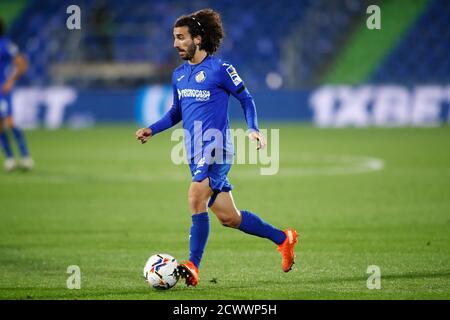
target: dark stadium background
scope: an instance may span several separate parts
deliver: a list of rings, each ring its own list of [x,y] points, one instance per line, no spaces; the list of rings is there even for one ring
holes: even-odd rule
[[[30,61],[30,68],[18,85],[24,89],[16,91],[17,121],[28,127],[88,126],[102,122],[118,122],[149,121],[149,108],[153,110],[152,120],[169,108],[171,98],[169,86],[172,71],[180,62],[172,45],[172,25],[177,16],[210,6],[221,13],[225,27],[226,37],[218,55],[233,63],[256,99],[261,120],[294,120],[320,123],[319,110],[314,108],[314,94],[320,94],[320,89],[329,85],[345,85],[349,92],[335,91],[322,94],[336,112],[322,125],[427,125],[449,121],[447,84],[450,76],[450,66],[448,21],[450,13],[449,3],[443,0],[389,1],[342,0],[336,1],[285,0],[281,1],[162,1],[119,0],[87,1],[6,1],[1,2],[1,13],[9,24],[8,34],[24,52]],[[368,85],[371,91],[360,106],[367,115],[366,121],[359,119],[335,120],[341,103],[346,99],[354,100],[361,85]],[[68,30],[65,26],[70,15],[65,11],[70,4],[78,4],[81,10],[81,30]],[[369,29],[366,24],[372,12],[367,13],[367,7],[376,4],[381,10],[381,29]],[[50,107],[47,92],[51,87],[61,98]],[[376,117],[378,110],[396,103],[401,103],[389,113]],[[230,113],[231,119],[241,119],[241,113],[234,103]],[[413,115],[415,109],[424,109],[424,115]],[[49,108],[61,109],[51,118]],[[406,111],[399,110],[406,98]],[[36,117],[30,117],[30,109],[35,110]],[[145,97],[152,100],[151,107],[145,101]],[[28,117],[22,113],[23,108],[27,109]]]

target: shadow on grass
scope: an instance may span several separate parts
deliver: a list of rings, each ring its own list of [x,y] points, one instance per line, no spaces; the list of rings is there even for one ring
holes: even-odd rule
[[[239,285],[210,287],[212,286],[203,287],[187,288],[183,284],[175,287],[168,291],[164,290],[159,291],[148,288],[142,288],[126,290],[101,288],[97,289],[90,289],[70,290],[62,288],[47,288],[25,287],[18,288],[6,287],[0,288],[0,295],[1,299],[22,300],[84,300],[107,300],[111,299],[132,300],[140,299],[151,300],[220,299],[246,299],[248,293],[241,291],[250,289],[253,290],[259,287],[266,287],[272,285],[273,281],[267,280],[259,281],[251,285]],[[420,272],[400,274],[392,274],[382,275],[382,280],[417,279],[444,278],[450,278],[450,271],[442,272]],[[305,280],[301,282],[312,284],[341,283],[343,282],[366,281],[368,276],[356,276],[354,277],[332,278],[325,278],[313,280]],[[10,298],[4,295],[5,291],[11,292]],[[229,292],[230,289],[238,290],[235,292]]]
[[[169,290],[157,290],[145,287],[141,288],[127,290],[100,288],[73,290],[62,288],[47,288],[25,287],[16,288],[10,287],[4,287],[0,288],[0,299],[7,300],[101,300],[118,299],[125,300],[129,299],[134,300],[138,299],[147,300],[162,300],[207,299],[221,299],[223,290],[236,290],[237,292],[228,292],[227,298],[232,299],[243,299],[245,295],[240,291],[243,289],[254,289],[258,284],[247,286],[243,285],[221,286],[214,287],[209,286],[203,287],[187,287],[182,283]],[[263,283],[258,282],[260,286]],[[264,281],[268,283],[271,281]]]

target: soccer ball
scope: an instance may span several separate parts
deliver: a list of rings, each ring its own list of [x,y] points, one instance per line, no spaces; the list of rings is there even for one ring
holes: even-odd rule
[[[177,282],[179,278],[178,269],[177,271],[178,263],[176,259],[170,255],[161,253],[162,254],[156,254],[150,257],[147,262],[145,266],[143,271],[145,279],[152,288],[166,290],[174,286]]]

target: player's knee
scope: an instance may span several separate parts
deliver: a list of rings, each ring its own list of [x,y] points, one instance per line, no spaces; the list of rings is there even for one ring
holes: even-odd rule
[[[188,198],[189,206],[192,212],[196,213],[203,212],[207,211],[207,203],[209,196],[208,190],[203,190],[200,188],[196,188],[194,187],[189,190]]]
[[[210,180],[206,179],[200,182],[193,182],[189,188],[188,199],[190,208],[193,213],[199,213],[204,212],[208,210],[207,206],[208,198],[212,195],[212,191],[209,185],[209,181]]]
[[[192,212],[194,213],[198,213],[207,211],[207,200],[203,198],[195,197],[189,197],[189,206]]]

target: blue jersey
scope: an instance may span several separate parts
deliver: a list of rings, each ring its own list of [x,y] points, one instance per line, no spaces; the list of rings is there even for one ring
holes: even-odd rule
[[[18,47],[8,39],[4,37],[0,37],[0,86],[5,82],[12,70],[11,70],[14,59],[18,53]]]
[[[207,56],[200,64],[192,65],[186,62],[175,70],[172,77],[173,95],[173,104],[171,109],[157,122],[149,126],[154,135],[182,121],[184,130],[189,133],[189,137],[184,136],[188,160],[192,161],[199,158],[199,153],[208,150],[216,150],[221,149],[223,155],[229,159],[228,155],[234,155],[232,139],[229,129],[228,104],[230,94],[239,100],[243,108],[248,127],[252,130],[258,131],[255,103],[235,68],[230,64],[212,56]],[[214,135],[207,133],[220,131],[222,139],[216,139]],[[210,155],[201,155],[206,157]]]

